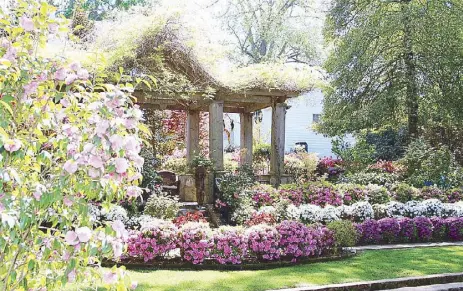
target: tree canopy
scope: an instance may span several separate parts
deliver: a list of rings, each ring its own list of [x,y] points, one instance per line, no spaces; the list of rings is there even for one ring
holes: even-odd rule
[[[407,125],[410,136],[421,135],[437,123],[443,125],[462,124],[463,90],[462,74],[463,68],[463,2],[459,0],[450,1],[438,0],[419,1],[335,0],[330,8],[326,24],[326,37],[334,47],[324,67],[332,78],[329,87],[326,91],[323,120],[319,130],[330,135],[334,135],[366,129],[379,128],[387,125],[398,126]]]

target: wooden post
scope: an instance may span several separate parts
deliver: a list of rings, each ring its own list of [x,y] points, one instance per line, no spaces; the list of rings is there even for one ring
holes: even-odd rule
[[[270,173],[271,177],[270,181],[273,186],[278,187],[281,183],[281,177],[284,172],[284,158],[285,136],[285,118],[287,106],[285,103],[272,103],[272,117],[271,140],[271,152]]]
[[[186,143],[187,155],[187,159],[188,165],[193,160],[194,156],[199,153],[199,137],[200,111],[188,111],[187,114]]]
[[[241,113],[240,116],[240,165],[248,165],[252,166],[253,139],[253,113]]]
[[[223,152],[223,132],[224,128],[223,121],[223,101],[213,101],[209,106],[209,155],[214,165],[214,170],[218,171],[222,171],[224,169]]]

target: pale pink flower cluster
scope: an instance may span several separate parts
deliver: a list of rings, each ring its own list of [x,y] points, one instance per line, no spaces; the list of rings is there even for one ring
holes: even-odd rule
[[[234,227],[222,227],[214,232],[213,238],[214,248],[211,257],[221,264],[225,264],[229,263],[234,264],[241,264],[243,258],[247,255],[248,245],[248,237],[244,233],[243,229]]]
[[[179,246],[182,250],[182,255],[185,260],[193,263],[194,264],[201,264],[204,260],[210,256],[210,252],[214,245],[211,240],[212,234],[208,224],[199,222],[190,222],[183,225],[180,230],[180,235]]]

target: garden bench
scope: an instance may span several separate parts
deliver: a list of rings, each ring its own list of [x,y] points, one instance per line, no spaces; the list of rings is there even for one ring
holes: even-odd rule
[[[160,171],[157,173],[162,179],[162,183],[161,185],[163,192],[166,192],[173,196],[179,196],[180,182],[177,175],[173,172],[169,171]]]

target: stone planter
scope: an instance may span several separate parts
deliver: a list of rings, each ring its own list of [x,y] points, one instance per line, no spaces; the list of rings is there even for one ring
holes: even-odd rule
[[[187,202],[197,202],[196,193],[195,179],[194,175],[190,174],[179,174],[178,177],[180,183],[179,195],[180,201]]]

